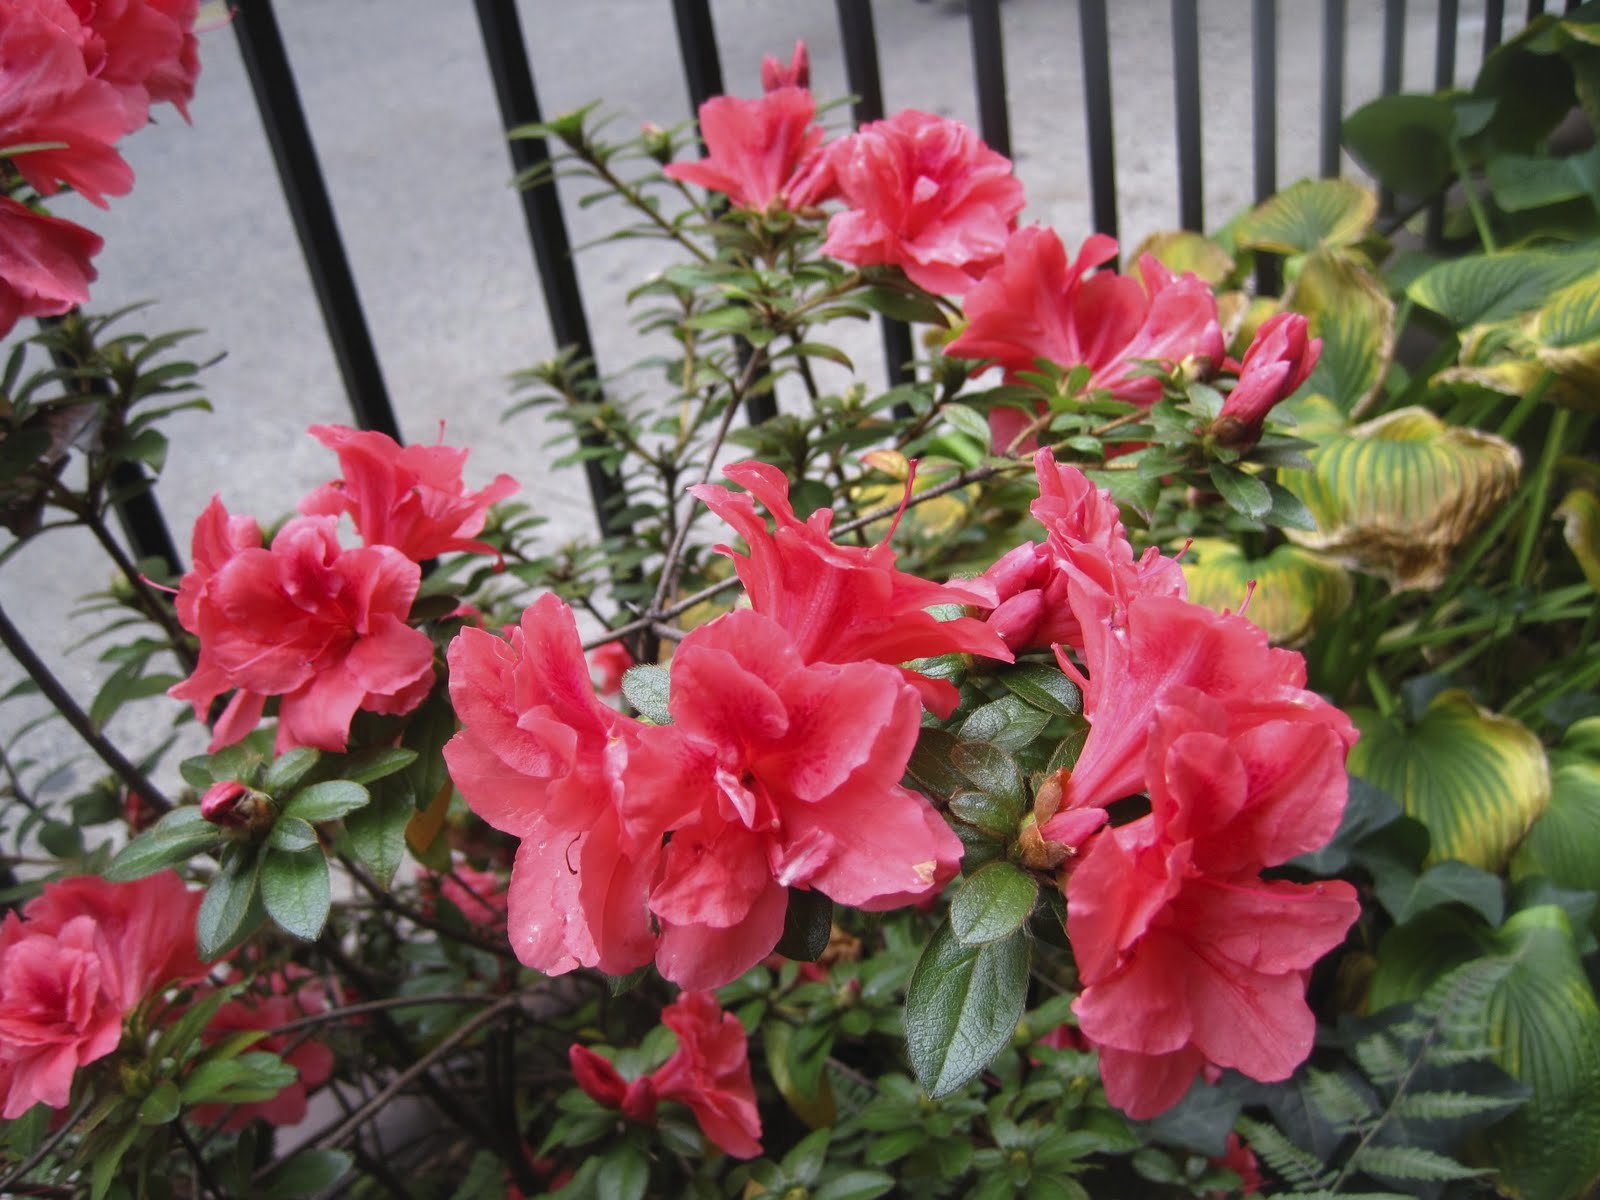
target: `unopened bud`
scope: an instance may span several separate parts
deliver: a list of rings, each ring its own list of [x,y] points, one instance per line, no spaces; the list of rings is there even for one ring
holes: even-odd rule
[[[673,148],[670,134],[663,128],[653,122],[645,122],[642,127],[643,144],[647,154],[663,166],[673,159]]]
[[[201,798],[200,811],[204,819],[223,828],[253,829],[271,821],[273,813],[270,798],[235,780],[222,780],[210,786]]]

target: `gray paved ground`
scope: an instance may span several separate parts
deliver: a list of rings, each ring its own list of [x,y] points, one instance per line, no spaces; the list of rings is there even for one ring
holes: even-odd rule
[[[520,477],[556,539],[591,528],[581,477],[549,472],[544,430],[529,417],[501,426],[508,374],[552,352],[471,5],[464,0],[278,0],[281,21],[401,425],[411,439],[428,439],[443,418],[451,441],[474,447],[469,482],[505,469]],[[171,422],[172,452],[159,494],[180,542],[214,490],[235,510],[271,518],[332,473],[332,456],[302,433],[307,424],[349,416],[230,30],[217,28],[202,37],[203,72],[189,127],[169,112],[125,145],[139,180],[108,214],[66,202],[60,209],[105,235],[95,308],[155,298],[144,328],[203,327],[194,355],[228,354],[205,374],[215,415],[186,415]],[[521,7],[542,104],[550,115],[603,96],[623,127],[689,116],[667,0],[524,0]],[[1016,163],[1031,200],[1023,219],[1052,222],[1072,242],[1090,231],[1077,12],[1072,0],[1006,0],[1004,16]],[[1164,0],[1115,0],[1111,15],[1117,156],[1124,244],[1177,222],[1169,6]],[[1248,0],[1206,0],[1201,6],[1207,220],[1215,226],[1248,201],[1251,189]],[[959,0],[877,0],[886,102],[976,120],[965,9]],[[64,532],[31,546],[0,573],[6,606],[86,699],[101,671],[87,653],[60,658],[76,631],[61,618],[74,598],[106,581],[89,539]],[[822,0],[718,0],[714,7],[729,90],[754,95],[759,57],[805,38],[812,48],[814,90],[831,97],[846,91],[833,4]],[[1317,0],[1280,0],[1280,177],[1284,183],[1316,171],[1321,5]],[[586,251],[579,265],[603,369],[615,372],[640,352],[623,316],[623,294],[660,261],[636,242]],[[1381,21],[1379,0],[1349,0],[1348,106],[1377,94]],[[1414,90],[1431,86],[1435,4],[1412,0],[1405,81]],[[1458,29],[1460,79],[1471,80],[1482,42],[1482,0],[1466,0]],[[567,214],[579,243],[606,231],[606,209],[579,210],[568,197]],[[881,379],[874,336],[851,343],[862,369]],[[16,675],[10,661],[0,664],[0,688]]]

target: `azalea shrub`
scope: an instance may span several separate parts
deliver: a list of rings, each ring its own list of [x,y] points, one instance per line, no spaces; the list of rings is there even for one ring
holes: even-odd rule
[[[146,338],[84,314],[90,236],[42,211],[55,189],[117,194],[115,138],[193,85],[192,5],[0,0],[0,40],[36,38],[52,73],[4,75],[0,124],[12,215],[57,249],[0,254],[10,317],[66,314],[17,345],[4,381],[6,554],[57,524],[86,525],[115,558],[109,681],[83,711],[0,612],[24,680],[3,698],[43,691],[111,773],[69,797],[13,743],[6,748],[7,913],[0,928],[0,1192],[37,1195],[751,1197],[1584,1196],[1600,1177],[1600,924],[1600,543],[1593,417],[1596,175],[1542,142],[1558,119],[1589,120],[1595,16],[1546,17],[1490,56],[1471,95],[1391,98],[1350,118],[1350,146],[1415,214],[1438,204],[1450,243],[1421,245],[1355,181],[1301,181],[1217,231],[1156,234],[1126,254],[1113,238],[1022,223],[1026,196],[1008,161],[955,120],[911,110],[844,132],[819,120],[803,52],[764,63],[762,95],[708,100],[697,126],[619,140],[587,109],[511,133],[554,147],[523,186],[581,177],[618,213],[618,236],[659,239],[674,259],[634,292],[641,329],[674,347],[614,381],[568,350],[518,376],[513,430],[535,409],[613,493],[597,538],[553,547],[518,480],[475,473],[466,448],[318,424],[330,481],[271,515],[233,512],[225,484],[199,518],[177,578],[118,549],[107,514],[161,469],[159,416],[198,401],[174,336]],[[880,392],[850,359],[854,327],[875,317],[915,326],[921,347],[903,382]],[[105,722],[126,705],[179,725],[194,754],[113,746]],[[1403,168],[1424,132],[1451,166],[1424,178]],[[1523,83],[1537,73],[1549,95],[1530,114]],[[1281,296],[1246,283],[1271,260]]]

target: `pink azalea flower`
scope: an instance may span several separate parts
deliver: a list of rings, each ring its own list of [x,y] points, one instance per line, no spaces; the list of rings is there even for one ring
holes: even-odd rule
[[[586,1047],[575,1044],[569,1047],[569,1061],[575,1080],[583,1091],[602,1106],[619,1111],[630,1120],[647,1125],[654,1123],[659,1099],[652,1075],[626,1081],[610,1061]]]
[[[421,579],[418,566],[387,545],[344,550],[338,545],[332,517],[300,517],[285,525],[268,548],[246,547],[231,555],[196,588],[189,619],[180,587],[179,618],[201,638],[201,662],[189,680],[171,690],[177,698],[198,701],[220,681],[249,693],[234,718],[219,724],[214,743],[255,721],[266,696],[280,696],[277,753],[303,745],[336,752],[345,749],[351,720],[359,709],[400,715],[420,705],[433,683],[433,648],[428,636],[405,623]]]
[[[170,985],[199,978],[206,970],[196,957],[194,928],[201,895],[187,890],[174,871],[167,871],[133,883],[114,884],[90,875],[52,883],[24,909],[22,918],[8,912],[0,928],[0,1119],[14,1120],[38,1102],[58,1109],[68,1105],[75,1070],[110,1054],[120,1042],[124,1016]]]
[[[743,1027],[735,1015],[724,1012],[710,992],[685,992],[662,1013],[662,1021],[678,1035],[679,1049],[651,1076],[660,1099],[687,1104],[707,1138],[733,1157],[748,1158],[761,1154],[761,1127],[748,1057],[748,1040]]]
[[[450,903],[471,923],[492,926],[504,925],[507,918],[508,895],[505,883],[495,871],[476,869],[464,863],[457,863],[448,874],[436,875],[432,877],[439,896]]]
[[[1304,315],[1285,311],[1268,318],[1257,331],[1240,367],[1238,383],[1228,395],[1211,431],[1223,445],[1249,447],[1259,439],[1267,412],[1296,392],[1312,372],[1320,356],[1322,339],[1307,339],[1308,324]]]
[[[772,55],[764,56],[761,65],[761,75],[763,90],[770,93],[784,87],[809,88],[810,68],[808,50],[803,40],[797,40],[791,60],[785,64]]]
[[[934,892],[955,873],[962,851],[960,842],[922,797],[899,786],[920,725],[920,704],[895,671],[874,663],[806,665],[775,622],[755,611],[738,610],[692,632],[673,654],[671,708],[675,724],[646,732],[677,770],[656,775],[661,794],[647,800],[630,792],[628,803],[648,802],[659,814],[669,802],[680,806],[649,903],[662,928],[657,964],[666,977],[688,988],[714,987],[734,979],[770,953],[781,935],[790,887],[818,889],[841,903],[874,911],[897,907]]]
[[[91,77],[81,49],[86,33],[66,0],[10,0],[0,31],[0,149],[38,143],[62,143],[57,148],[32,150],[11,157],[11,164],[40,195],[49,196],[66,185],[100,207],[107,207],[105,196],[124,194],[132,188],[133,172],[113,146],[121,136],[144,122],[143,112],[132,112],[114,84]]]
[[[198,41],[193,32],[200,0],[68,0],[86,30],[82,50],[94,76],[118,87],[141,126],[152,103],[169,102],[188,120],[187,102],[192,99],[199,70]]]
[[[620,976],[649,961],[656,945],[646,898],[659,861],[663,820],[645,811],[626,826],[619,810],[624,772],[641,779],[648,771],[636,765],[640,724],[599,701],[591,682],[571,611],[552,594],[535,599],[508,640],[477,629],[462,629],[448,652],[450,694],[462,726],[443,751],[452,777],[470,807],[493,827],[520,838],[507,899],[511,946],[525,964],[551,975],[590,965]]]
[[[468,451],[440,444],[401,446],[383,433],[330,425],[311,426],[310,433],[338,454],[344,477],[317,489],[300,502],[302,514],[337,516],[349,512],[366,546],[389,545],[417,563],[454,550],[497,555],[493,547],[474,538],[485,526],[489,506],[519,490],[520,484],[504,473],[479,492],[468,492],[461,477]]]
[[[61,314],[89,300],[89,285],[98,275],[90,259],[102,249],[104,240],[89,230],[65,220],[39,213],[9,198],[0,195],[0,336],[4,336],[21,317]]]
[[[207,1127],[220,1120],[222,1132],[238,1132],[257,1117],[276,1127],[296,1127],[306,1118],[309,1094],[324,1085],[332,1076],[336,1058],[331,1048],[316,1037],[305,1038],[302,1031],[269,1035],[254,1043],[252,1048],[279,1054],[298,1074],[298,1079],[269,1100],[230,1106],[219,1104],[197,1106],[191,1115],[194,1122]],[[320,984],[303,969],[292,964],[269,978],[270,994],[247,993],[221,1007],[208,1024],[202,1039],[209,1046],[239,1032],[272,1029],[328,1010],[327,998]]]
[[[609,642],[593,650],[589,657],[590,666],[599,677],[596,683],[597,692],[604,696],[613,696],[620,693],[624,675],[635,663],[632,655],[621,642]]]
[[[788,481],[781,471],[761,462],[749,461],[725,467],[724,475],[749,491],[742,495],[716,485],[700,485],[689,490],[742,536],[750,549],[747,556],[719,546],[732,560],[755,610],[778,621],[806,663],[874,661],[892,664],[950,653],[972,653],[1011,662],[1012,654],[998,635],[978,619],[963,617],[943,622],[924,610],[932,605],[951,603],[994,607],[995,597],[989,585],[971,580],[940,585],[896,570],[889,534],[872,548],[834,544],[828,534],[833,512],[821,509],[801,523],[788,500]],[[959,699],[953,686],[904,670],[930,710],[943,717],[953,711]],[[757,500],[769,510],[776,524],[771,532],[753,505]]]
[[[1014,177],[1011,161],[986,146],[975,132],[955,120],[907,109],[886,120],[872,122],[834,145],[829,157],[838,186],[849,208],[831,218],[823,252],[860,266],[898,265],[914,283],[930,292],[958,295],[970,289],[1002,257],[1013,222],[1025,203],[1022,184]]]
[[[763,211],[774,205],[794,211],[820,204],[834,193],[832,178],[820,149],[825,132],[815,122],[815,100],[804,87],[779,87],[754,100],[721,95],[705,102],[699,109],[700,134],[709,153],[697,162],[673,162],[663,168],[668,177],[727,195],[736,208]]]
[[[1102,234],[1091,235],[1070,264],[1059,235],[1044,225],[1018,229],[1005,245],[1002,261],[965,297],[966,329],[945,349],[949,356],[993,360],[1012,375],[1036,370],[1039,358],[1068,370],[1083,364],[1092,369],[1086,388],[1107,391],[1116,399],[1147,406],[1161,398],[1161,380],[1134,373],[1143,361],[1153,360],[1170,368],[1190,358],[1220,365],[1224,350],[1215,299],[1208,285],[1193,274],[1176,277],[1151,255],[1140,259],[1137,278],[1092,269],[1116,257],[1117,241]],[[1015,409],[995,409],[990,420],[994,449],[1004,451],[1029,422],[1028,415]]]

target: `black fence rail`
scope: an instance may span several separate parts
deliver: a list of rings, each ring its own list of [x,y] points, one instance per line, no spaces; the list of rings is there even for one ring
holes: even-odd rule
[[[399,429],[271,0],[235,0],[233,25],[355,423],[399,437]],[[1118,235],[1118,201],[1108,0],[1077,0],[1088,179],[1094,230]],[[526,226],[555,342],[593,361],[594,347],[556,185],[553,180],[520,194]],[[1199,42],[1199,0],[1171,0],[1178,222],[1185,228],[1203,229],[1202,78]],[[1279,0],[1250,0],[1253,192],[1258,200],[1278,189]],[[539,101],[515,0],[473,0],[488,68],[505,128],[542,120]],[[1012,143],[1001,0],[967,0],[975,95],[981,134],[990,145],[1009,155]],[[872,0],[836,0],[837,22],[856,124],[882,118],[885,105]],[[1348,41],[1346,0],[1321,0],[1321,78],[1318,165],[1326,177],[1340,173],[1340,135]],[[685,84],[694,107],[724,88],[715,25],[709,0],[670,0]],[[1381,91],[1386,95],[1402,89],[1408,0],[1383,0]],[[125,515],[125,530],[137,556],[171,557],[171,543],[152,497]],[[1454,83],[1459,0],[1437,0],[1434,70],[1429,87]],[[882,330],[890,385],[913,378],[913,344],[908,327],[885,319]],[[591,461],[588,482],[599,528],[611,534],[620,482]],[[548,159],[548,146],[533,138],[508,141],[511,163],[519,173]],[[1491,51],[1505,36],[1505,0],[1486,0],[1482,53]],[[1306,24],[1311,0],[1293,0],[1296,23]],[[1545,0],[1529,0],[1524,17],[1530,21],[1546,10]],[[1270,288],[1276,265],[1268,261],[1258,282]]]

